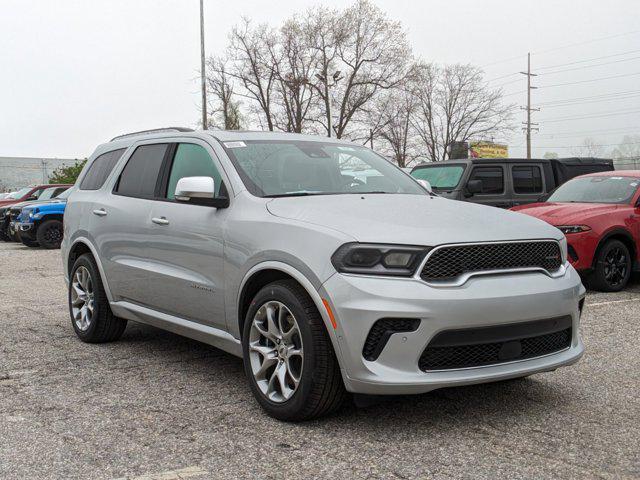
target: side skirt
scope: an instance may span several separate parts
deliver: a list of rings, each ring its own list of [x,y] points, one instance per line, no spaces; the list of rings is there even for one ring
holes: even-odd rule
[[[137,322],[150,325],[165,330],[211,345],[238,357],[242,357],[242,347],[240,341],[228,333],[217,328],[205,325],[161,312],[126,301],[110,302],[111,310],[116,316]]]

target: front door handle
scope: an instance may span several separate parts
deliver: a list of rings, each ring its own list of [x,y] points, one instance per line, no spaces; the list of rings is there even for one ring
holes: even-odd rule
[[[102,217],[107,215],[107,213],[105,209],[103,208],[99,208],[101,209],[96,209],[91,212],[95,215]]]
[[[154,217],[153,219],[152,217],[152,222],[159,225],[168,225],[169,223],[169,221],[165,218],[167,217]]]

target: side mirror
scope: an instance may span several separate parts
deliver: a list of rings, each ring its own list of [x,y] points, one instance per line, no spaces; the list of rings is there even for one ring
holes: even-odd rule
[[[468,192],[468,196],[473,196],[474,194],[478,194],[482,192],[482,189],[483,185],[481,180],[471,180],[467,183],[466,190],[467,194]]]
[[[432,188],[430,184],[427,180],[421,179],[416,179],[417,182],[426,190],[431,194],[433,192]]]
[[[213,177],[195,176],[193,177],[184,177],[178,180],[175,191],[175,200],[182,202],[186,202],[199,205],[211,206],[217,208],[227,208],[229,205],[229,198],[225,196],[215,197],[215,183]]]

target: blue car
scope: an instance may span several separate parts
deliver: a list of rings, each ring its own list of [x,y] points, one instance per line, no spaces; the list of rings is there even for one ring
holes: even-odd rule
[[[10,228],[17,233],[22,243],[30,247],[40,247],[48,249],[55,249],[60,248],[63,235],[63,219],[67,198],[73,189],[69,189],[64,192],[54,199],[44,202],[32,203],[24,207]]]

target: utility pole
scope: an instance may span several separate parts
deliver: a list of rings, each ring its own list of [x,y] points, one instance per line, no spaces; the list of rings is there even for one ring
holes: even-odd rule
[[[524,131],[526,132],[527,155],[527,159],[531,159],[531,130],[538,130],[537,123],[531,123],[531,111],[540,111],[539,107],[535,109],[531,108],[531,90],[538,88],[531,85],[531,77],[538,75],[531,73],[530,53],[527,54],[527,72],[520,72],[520,73],[527,76],[527,106],[520,108],[527,111],[527,121],[522,123],[525,125]]]
[[[205,55],[204,32],[204,13],[203,0],[200,0],[200,32],[201,54],[201,83],[202,105],[202,120],[203,130],[207,130],[207,121],[208,123],[207,114],[206,86],[205,69]]]

